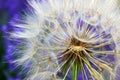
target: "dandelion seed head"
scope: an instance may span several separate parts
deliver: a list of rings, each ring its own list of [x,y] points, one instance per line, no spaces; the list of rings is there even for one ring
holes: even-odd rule
[[[114,58],[116,47],[116,46],[118,39],[116,36],[118,37],[118,32],[116,33],[112,32],[114,26],[116,30],[117,29],[119,24],[118,23],[120,18],[119,17],[118,10],[116,6],[116,0],[28,0],[28,2],[30,6],[29,11],[25,14],[23,19],[19,20],[22,23],[13,23],[15,26],[23,29],[23,31],[20,31],[12,33],[12,37],[16,38],[20,38],[24,39],[27,43],[22,44],[27,48],[20,50],[21,55],[20,58],[16,59],[15,61],[18,65],[22,65],[27,61],[31,63],[30,66],[30,71],[28,71],[28,75],[27,79],[36,80],[52,80],[50,79],[57,80],[65,80],[66,77],[73,74],[71,74],[72,69],[78,76],[78,72],[81,72],[83,80],[87,80],[90,78],[93,80],[103,80],[110,79],[109,77],[115,73],[113,73],[114,67],[114,61],[112,62],[108,62],[107,60],[109,55],[112,55]],[[104,74],[105,73],[111,75],[106,78]],[[60,72],[62,73],[62,78],[61,75],[56,75]],[[102,56],[102,58],[96,57],[98,56]],[[18,45],[17,48],[18,48],[22,47]]]

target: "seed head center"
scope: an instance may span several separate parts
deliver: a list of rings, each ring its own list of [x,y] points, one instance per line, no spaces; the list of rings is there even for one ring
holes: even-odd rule
[[[84,49],[84,47],[80,46],[73,46],[70,48],[74,51],[83,51]]]
[[[85,49],[86,45],[87,44],[74,38],[71,40],[71,43],[70,48],[74,51],[83,51]]]

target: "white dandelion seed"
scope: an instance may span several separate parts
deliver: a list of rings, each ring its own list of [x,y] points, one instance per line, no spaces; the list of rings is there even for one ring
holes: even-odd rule
[[[28,2],[31,7],[29,12],[25,14],[24,18],[21,20],[19,20],[23,23],[14,23],[13,25],[23,29],[23,31],[19,32],[15,32],[11,35],[17,38],[21,38],[25,40],[25,43],[22,45],[26,48],[20,50],[19,53],[21,53],[21,57],[17,59],[13,62],[15,62],[19,65],[23,65],[24,66],[26,62],[30,63],[30,68],[28,72],[29,75],[24,79],[31,80],[64,80],[68,77],[72,78],[72,80],[78,80],[78,73],[80,72],[82,75],[82,79],[85,80],[111,80],[110,75],[114,76],[114,71],[113,73],[115,63],[113,62],[115,61],[107,61],[109,55],[111,55],[115,57],[116,50],[118,47],[116,48],[117,43],[118,39],[117,37],[118,33],[112,32],[114,28],[118,28],[119,26],[119,21],[120,19],[116,5],[116,0],[28,0]],[[99,56],[103,56],[101,58],[97,57]],[[61,72],[61,75],[57,74]],[[17,46],[19,47],[17,48],[21,47],[23,46]]]

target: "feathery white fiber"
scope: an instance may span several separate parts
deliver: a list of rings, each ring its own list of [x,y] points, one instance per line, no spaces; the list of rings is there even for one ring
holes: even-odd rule
[[[30,63],[30,68],[28,72],[28,76],[24,79],[29,80],[64,80],[68,78],[68,77],[72,79],[73,80],[78,80],[78,73],[79,71],[82,75],[82,79],[85,80],[114,80],[113,77],[115,76],[114,71],[115,63],[116,59],[115,55],[117,55],[119,51],[118,52],[119,46],[118,47],[119,37],[119,25],[120,17],[118,8],[115,6],[117,5],[116,0],[28,0],[29,5],[31,6],[24,16],[24,17],[19,21],[23,23],[13,23],[15,26],[23,29],[23,31],[15,32],[11,34],[15,38],[21,38],[25,40],[25,42],[21,41],[22,46],[18,46],[15,48],[18,48],[19,52],[14,54],[20,54],[19,58],[14,61],[15,62],[19,65],[26,65],[27,62]],[[115,59],[115,61],[107,61],[108,55],[112,55]],[[23,49],[19,49],[21,47],[26,47]],[[96,57],[98,56],[102,56],[102,58]],[[118,31],[113,31],[116,30]]]

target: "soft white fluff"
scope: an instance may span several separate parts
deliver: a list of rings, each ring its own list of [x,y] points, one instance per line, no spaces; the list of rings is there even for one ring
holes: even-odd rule
[[[21,57],[17,59],[13,62],[15,62],[19,65],[24,65],[26,61],[27,62],[31,63],[31,68],[28,72],[29,76],[25,79],[30,80],[56,80],[60,79],[60,78],[56,76],[56,71],[60,64],[58,64],[57,57],[58,53],[63,51],[66,50],[69,45],[71,36],[72,37],[74,37],[79,40],[82,41],[89,43],[93,42],[95,43],[101,41],[102,43],[102,38],[96,39],[88,39],[91,37],[96,35],[96,33],[92,34],[88,34],[87,37],[82,38],[82,34],[77,35],[76,32],[78,30],[76,26],[76,21],[80,18],[86,22],[87,23],[95,26],[99,24],[101,25],[103,30],[108,31],[112,36],[115,42],[117,47],[116,50],[119,50],[119,46],[118,44],[119,40],[119,36],[120,20],[119,10],[116,6],[116,0],[28,0],[28,2],[30,6],[28,12],[27,10],[25,15],[24,15],[22,20],[19,20],[23,23],[13,23],[15,26],[23,29],[23,31],[19,32],[17,31],[13,33],[12,32],[12,37],[17,38],[22,38],[27,42],[23,44],[25,48],[21,50],[19,50],[20,56]],[[72,22],[72,26],[68,24],[63,24],[68,22]],[[87,24],[85,24],[84,27],[86,31],[86,28]],[[84,34],[85,34],[84,31],[80,31]],[[17,46],[17,48],[21,47],[23,46]],[[115,52],[118,53],[118,51]],[[90,17],[85,17],[88,16]]]

